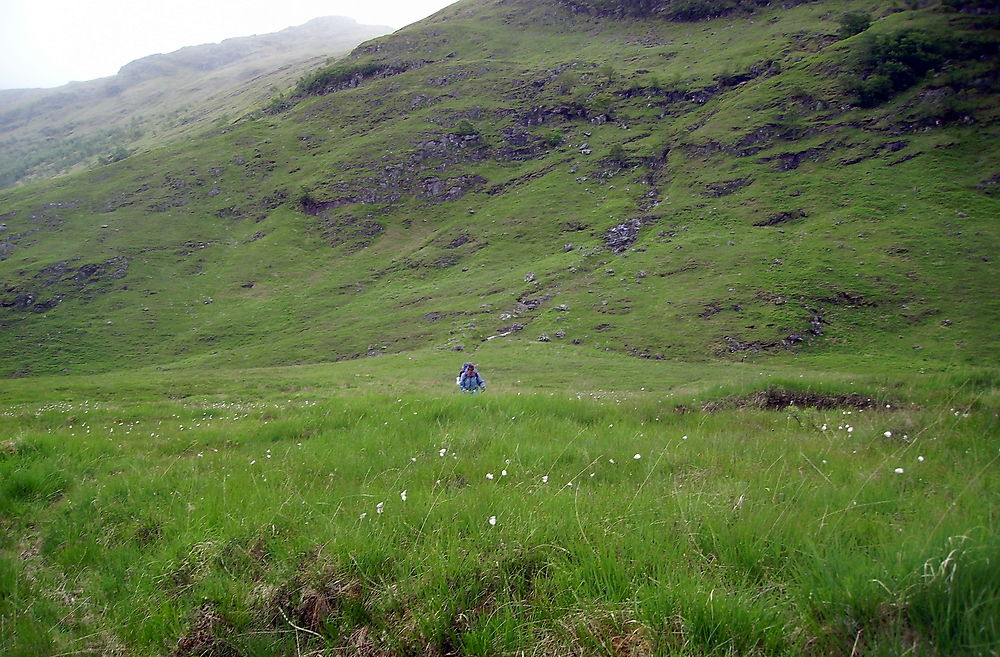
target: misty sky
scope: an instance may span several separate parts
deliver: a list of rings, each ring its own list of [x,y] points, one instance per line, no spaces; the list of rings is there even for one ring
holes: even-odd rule
[[[194,0],[0,0],[0,89],[53,86],[112,75],[128,62],[150,54],[170,52],[186,46],[218,42],[226,38],[273,32],[322,16],[348,16],[363,24],[401,27],[427,16],[456,0]]]

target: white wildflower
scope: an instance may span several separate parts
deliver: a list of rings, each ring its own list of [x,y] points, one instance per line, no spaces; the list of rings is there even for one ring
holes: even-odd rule
[[[633,459],[637,460],[641,459],[641,454],[637,453],[633,456]]]
[[[925,460],[923,456],[922,455],[917,457],[918,462],[922,462]]]
[[[893,471],[897,474],[902,474],[904,473],[904,469],[900,467],[898,468],[897,468]]]
[[[491,516],[489,517],[488,522],[491,526],[495,526],[497,521],[497,520],[496,516]]]
[[[890,431],[886,431],[882,434],[887,438],[891,438],[892,436],[892,432]]]
[[[407,499],[407,491],[405,488],[400,494],[401,500],[405,502]]]
[[[542,476],[541,480],[543,484],[548,482],[549,477],[547,476],[549,475],[546,475]]]
[[[379,502],[376,506],[376,510],[378,514],[382,514],[384,510],[384,502]]]
[[[487,473],[486,475],[486,479],[491,480],[495,479],[493,473]]]

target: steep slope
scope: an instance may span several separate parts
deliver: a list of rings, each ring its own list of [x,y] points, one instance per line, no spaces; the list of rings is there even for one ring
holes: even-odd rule
[[[998,243],[996,17],[937,5],[905,12],[854,0],[805,3],[786,9],[763,7],[697,22],[610,15],[579,3],[467,0],[409,28],[358,47],[349,59],[313,73],[262,112],[197,137],[81,174],[0,194],[2,370],[12,375],[59,371],[81,372],[157,363],[193,366],[314,362],[430,347],[471,351],[488,339],[545,340],[581,349],[607,349],[650,358],[813,358],[841,366],[939,367],[996,358],[998,303],[992,284]],[[837,36],[847,12],[866,12],[873,23],[859,34]]]
[[[220,43],[189,47],[167,54],[156,54],[127,64],[115,76],[87,82],[72,83],[56,89],[0,90],[0,188],[24,181],[42,179],[77,168],[94,166],[95,159],[107,161],[124,158],[136,149],[162,145],[164,139],[205,129],[214,122],[224,125],[266,101],[275,89],[285,88],[304,72],[368,39],[389,32],[389,27],[361,25],[349,18],[327,17],[271,34],[228,39]]]

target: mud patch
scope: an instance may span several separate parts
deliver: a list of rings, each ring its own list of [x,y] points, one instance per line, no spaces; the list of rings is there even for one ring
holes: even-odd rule
[[[748,395],[727,397],[702,403],[702,411],[712,413],[726,410],[743,409],[780,410],[790,407],[825,409],[848,408],[862,410],[885,407],[886,402],[875,397],[859,393],[849,393],[835,395],[811,392],[773,388],[757,391]]]
[[[206,603],[193,613],[188,631],[179,638],[174,650],[170,653],[170,657],[200,657],[206,655],[210,655],[214,657],[239,657],[239,651],[218,635],[224,632],[227,624],[212,604]]]

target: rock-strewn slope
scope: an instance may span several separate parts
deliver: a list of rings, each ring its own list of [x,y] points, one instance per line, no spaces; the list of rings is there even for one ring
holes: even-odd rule
[[[997,247],[997,16],[955,3],[901,12],[847,0],[737,9],[697,22],[586,11],[559,1],[468,0],[400,32],[362,44],[349,58],[304,76],[297,85],[239,121],[77,176],[0,194],[0,322],[6,337],[0,358],[4,372],[79,371],[154,363],[289,363],[351,358],[424,347],[471,351],[488,339],[548,340],[554,348],[615,350],[645,358],[821,358],[906,363],[980,362],[995,355],[998,306],[992,283]],[[856,34],[844,33],[844,16],[861,12],[870,23]]]

